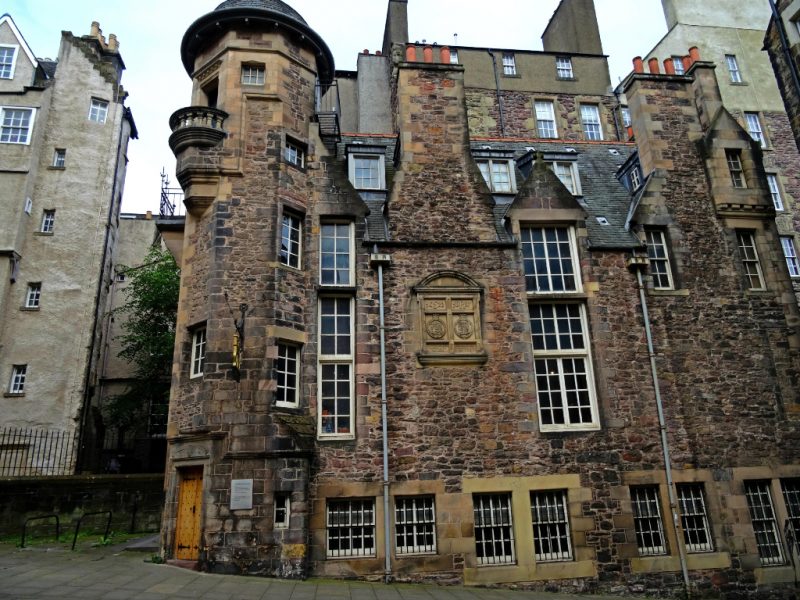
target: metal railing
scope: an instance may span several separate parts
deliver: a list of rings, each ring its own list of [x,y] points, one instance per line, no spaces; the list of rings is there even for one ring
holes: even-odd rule
[[[335,80],[331,82],[324,83],[317,80],[315,90],[315,113],[319,126],[320,135],[323,139],[328,138],[333,138],[338,141],[341,135],[339,118],[340,114],[340,101],[338,84]]]
[[[184,197],[184,191],[180,188],[170,187],[170,181],[165,169],[162,168],[161,177],[161,186],[160,199],[159,216],[164,217],[183,216],[185,213],[183,201]]]
[[[43,429],[6,427],[0,430],[0,476],[9,477],[38,476],[61,476],[74,474],[77,450],[78,446],[76,433]]]

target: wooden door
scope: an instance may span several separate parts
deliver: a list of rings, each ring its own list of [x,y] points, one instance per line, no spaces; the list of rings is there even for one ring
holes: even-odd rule
[[[175,540],[175,555],[176,559],[193,560],[199,559],[200,535],[200,525],[203,471],[202,467],[192,467],[179,470],[180,478],[178,500],[178,507]]]

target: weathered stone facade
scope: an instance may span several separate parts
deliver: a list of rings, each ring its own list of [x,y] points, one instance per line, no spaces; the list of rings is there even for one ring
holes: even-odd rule
[[[532,589],[681,596],[684,586],[704,595],[793,597],[786,550],[777,561],[756,535],[749,505],[771,489],[775,524],[800,517],[792,491],[799,481],[800,317],[780,246],[761,150],[721,103],[712,64],[697,61],[685,76],[635,74],[625,82],[636,143],[620,141],[613,100],[592,83],[568,93],[554,89],[503,91],[505,136],[500,136],[496,90],[470,85],[469,63],[450,63],[444,50],[401,44],[406,2],[390,0],[387,39],[397,44],[381,58],[388,66],[347,75],[349,90],[388,85],[389,120],[377,106],[366,121],[342,110],[361,130],[338,135],[314,99],[314,79],[329,95],[333,66],[325,45],[290,7],[273,0],[240,6],[231,0],[193,24],[184,39],[184,63],[195,80],[194,105],[209,99],[204,89],[216,89],[225,138],[210,146],[206,127],[175,119],[172,142],[187,200],[182,286],[172,390],[163,554],[195,561],[208,570],[288,577],[323,576],[521,585]],[[533,101],[537,98],[557,99],[558,138],[537,138]],[[599,105],[603,140],[585,140],[578,105]],[[735,188],[729,164],[737,156],[748,187]],[[263,68],[263,82],[242,85],[252,67]],[[203,37],[214,22],[223,30]],[[702,518],[687,513],[701,503]],[[581,56],[590,65],[606,59]]]

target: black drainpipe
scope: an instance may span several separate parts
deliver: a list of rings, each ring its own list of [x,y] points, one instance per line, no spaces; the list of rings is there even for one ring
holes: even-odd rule
[[[781,45],[791,73],[796,93],[800,98],[800,76],[798,73],[797,67],[794,62],[791,53],[783,22],[774,0],[769,0],[770,4],[779,34]]]
[[[488,54],[491,56],[493,64],[493,68],[496,86],[496,91],[499,113],[501,137],[505,137],[505,128],[504,105],[503,99],[501,95],[500,82],[496,58],[492,49],[487,49]]]

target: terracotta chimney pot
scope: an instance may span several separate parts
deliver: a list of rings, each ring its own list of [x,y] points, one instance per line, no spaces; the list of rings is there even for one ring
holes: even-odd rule
[[[450,64],[451,60],[451,55],[450,50],[448,46],[442,46],[440,50],[440,59],[441,63],[446,64]]]
[[[414,44],[408,44],[406,50],[406,62],[416,62],[416,48]]]
[[[655,75],[660,74],[658,58],[651,58],[648,62],[649,70],[651,74]]]
[[[423,54],[424,62],[428,63],[432,63],[433,61],[433,49],[431,45],[426,45],[423,50]]]
[[[641,56],[638,56],[633,59],[633,65],[635,74],[636,73],[643,73],[644,71],[643,60]]]

